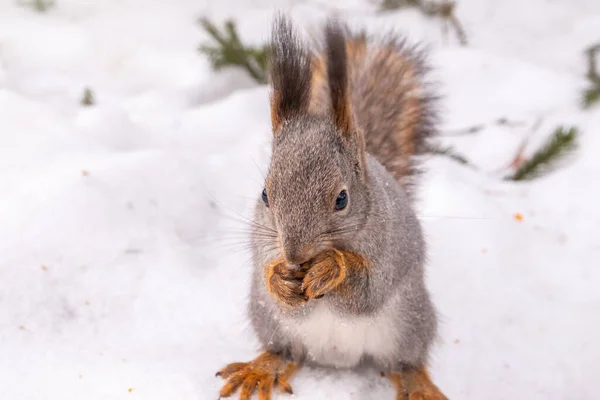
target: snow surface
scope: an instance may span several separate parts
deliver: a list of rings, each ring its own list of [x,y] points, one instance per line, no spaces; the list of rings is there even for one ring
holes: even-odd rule
[[[268,89],[254,84],[241,70],[214,73],[195,49],[206,37],[195,22],[203,14],[220,21],[229,16],[238,19],[240,34],[252,45],[266,40],[274,7],[287,10],[308,29],[335,9],[351,20],[377,30],[392,26],[428,44],[443,98],[445,132],[505,118],[522,123],[515,127],[491,125],[478,134],[447,139],[483,169],[477,172],[441,157],[427,160],[429,172],[420,191],[420,211],[430,246],[428,283],[442,319],[440,339],[432,358],[433,378],[451,399],[595,399],[600,388],[600,343],[600,240],[598,236],[600,193],[600,108],[584,112],[577,107],[586,69],[581,50],[600,38],[600,4],[597,0],[527,1],[460,0],[457,12],[471,39],[470,47],[459,47],[451,33],[445,40],[439,24],[411,10],[379,15],[367,0],[285,2],[270,0],[203,2],[199,0],[57,0],[57,7],[42,15],[11,0],[0,0],[0,400],[61,399],[216,399],[222,381],[213,374],[226,363],[253,359],[259,347],[244,313],[250,267],[244,240],[244,219],[260,189],[269,153]],[[531,133],[538,120],[527,155],[559,124],[575,124],[582,130],[581,149],[572,162],[554,174],[529,183],[512,184],[500,180],[522,139]],[[302,369],[292,381],[297,399],[393,399],[390,384],[376,373]],[[85,86],[93,89],[98,104],[87,109],[79,104]]]

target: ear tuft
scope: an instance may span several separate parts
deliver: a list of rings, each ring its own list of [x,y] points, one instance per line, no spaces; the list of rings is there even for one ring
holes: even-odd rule
[[[336,127],[345,135],[351,134],[354,129],[354,123],[351,111],[350,99],[348,85],[348,72],[346,46],[346,27],[333,19],[329,19],[325,29],[327,71],[333,117]]]
[[[271,116],[273,132],[276,136],[283,121],[307,113],[310,101],[311,87],[311,61],[310,52],[298,36],[289,20],[282,14],[277,14],[272,29],[270,66],[271,96]]]

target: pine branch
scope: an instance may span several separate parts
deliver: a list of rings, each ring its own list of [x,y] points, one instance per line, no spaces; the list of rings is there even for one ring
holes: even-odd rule
[[[591,108],[596,102],[600,101],[600,85],[596,85],[591,87],[590,87],[584,91],[583,96],[583,101],[582,99],[584,109]]]
[[[34,9],[35,11],[40,12],[45,12],[53,8],[56,4],[55,0],[32,0],[24,1],[26,0],[21,0],[19,1],[20,5],[30,7]]]
[[[582,105],[584,109],[590,108],[591,107],[600,100],[600,74],[597,69],[596,56],[600,51],[600,43],[590,47],[586,50],[586,54],[588,62],[588,70],[586,76],[591,86],[585,90],[582,97]]]
[[[441,134],[446,137],[457,136],[469,135],[478,133],[487,128],[487,126],[491,125],[506,126],[510,128],[513,127],[522,126],[524,123],[520,121],[514,121],[504,117],[501,117],[489,123],[483,123],[471,126],[464,128],[447,131]]]
[[[509,168],[516,170],[522,166],[526,161],[524,154],[528,144],[530,140],[533,135],[539,128],[542,124],[543,118],[538,118],[534,124],[528,132],[526,137],[522,140],[512,160],[509,165]]]
[[[530,159],[526,161],[518,168],[514,174],[506,177],[505,179],[515,181],[530,180],[546,174],[555,170],[563,160],[577,148],[577,141],[578,131],[576,127],[565,128],[563,127],[558,127],[553,134]]]
[[[454,29],[458,39],[461,45],[466,46],[468,43],[468,39],[465,31],[462,25],[456,16],[455,12],[456,2],[448,0],[431,1],[425,0],[382,0],[380,7],[380,11],[388,11],[412,7],[418,9],[424,16],[435,18],[439,18],[442,20],[444,33],[446,32],[448,25],[451,25]]]
[[[268,47],[264,46],[260,48],[248,47],[244,46],[239,37],[234,21],[230,20],[226,20],[223,30],[219,30],[215,25],[206,18],[202,18],[199,22],[206,32],[215,40],[218,45],[203,44],[198,49],[208,57],[211,62],[213,68],[217,71],[226,67],[235,66],[244,68],[254,80],[262,84],[267,83],[267,67]]]
[[[434,155],[438,155],[447,157],[463,165],[476,169],[474,165],[469,162],[464,156],[458,153],[450,146],[443,146],[440,144],[430,144],[427,148],[426,153]]]
[[[384,0],[380,5],[380,10],[385,11],[395,10],[398,9],[410,7],[418,7],[421,0]]]
[[[590,47],[586,50],[586,55],[588,59],[588,67],[587,78],[591,81],[596,83],[600,83],[600,75],[597,70],[596,59],[596,55],[600,50],[600,43],[594,45]]]

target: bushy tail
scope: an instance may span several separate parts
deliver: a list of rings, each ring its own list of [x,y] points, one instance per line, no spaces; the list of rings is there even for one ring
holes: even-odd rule
[[[345,49],[347,60],[351,106],[357,125],[364,133],[367,152],[374,156],[401,184],[410,189],[414,183],[418,170],[415,157],[426,152],[428,139],[436,133],[435,97],[429,92],[425,78],[427,70],[421,51],[407,45],[403,39],[393,34],[377,38],[368,36],[364,33],[353,34],[344,26],[337,22],[345,33]],[[331,107],[329,93],[325,51],[318,51],[314,56],[312,64],[312,78],[310,112],[314,114],[328,113]]]

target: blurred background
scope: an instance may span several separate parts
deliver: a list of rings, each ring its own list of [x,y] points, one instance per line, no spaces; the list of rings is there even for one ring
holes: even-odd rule
[[[598,398],[600,346],[595,332],[600,328],[600,182],[600,2],[596,0],[459,0],[455,2],[415,0],[253,0],[0,0],[0,400],[52,399],[216,399],[222,381],[213,376],[225,363],[253,359],[259,346],[245,314],[250,269],[245,220],[262,187],[270,149],[270,122],[265,71],[265,48],[274,11],[286,11],[303,31],[313,35],[325,18],[336,13],[351,25],[375,32],[393,29],[429,49],[430,77],[442,99],[440,134],[424,161],[427,172],[420,185],[418,206],[429,246],[427,282],[441,317],[440,337],[432,356],[432,377],[451,399],[548,399],[589,400]],[[293,380],[296,399],[394,399],[390,383],[377,374],[302,369]]]

